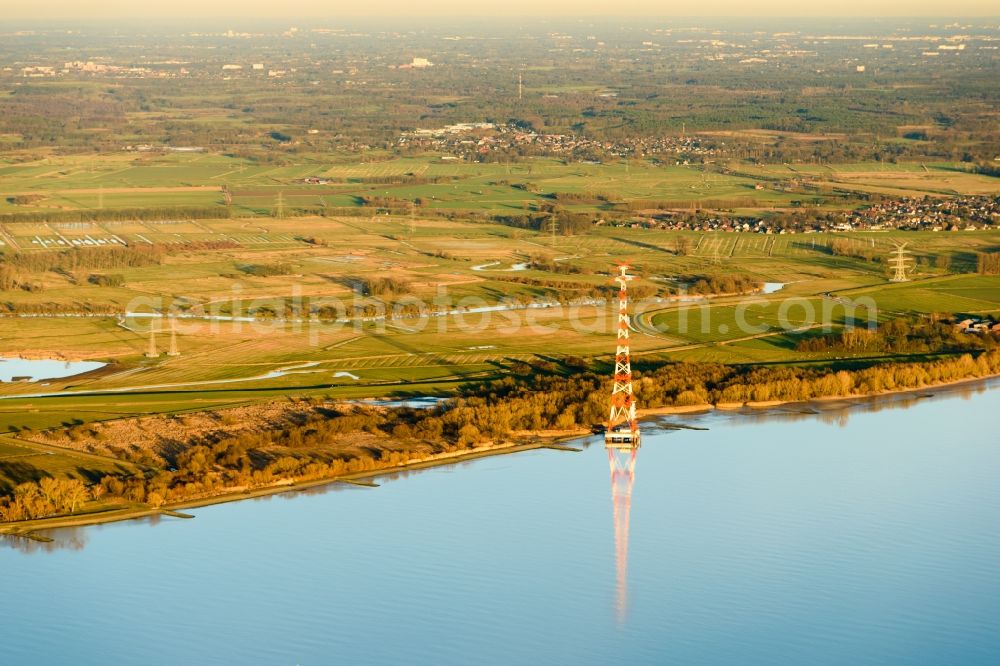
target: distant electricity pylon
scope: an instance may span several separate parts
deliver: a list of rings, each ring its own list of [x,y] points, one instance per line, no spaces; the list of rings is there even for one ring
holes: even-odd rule
[[[523,100],[523,76],[519,71],[518,80],[518,99],[519,101]]]
[[[284,196],[283,191],[279,191],[277,198],[276,213],[276,219],[284,219]]]
[[[156,319],[150,319],[149,341],[149,345],[145,356],[148,358],[157,358],[159,355],[156,345],[155,337]]]
[[[171,318],[170,333],[171,335],[169,349],[166,356],[175,357],[180,356],[177,344],[176,324],[175,319]]]
[[[904,282],[909,281],[906,272],[910,265],[911,260],[910,252],[906,250],[907,242],[895,243],[895,248],[889,261],[893,268],[894,273],[891,282]]]
[[[559,228],[559,224],[558,219],[555,214],[552,214],[546,222],[547,229],[550,233],[552,246],[554,246],[556,242],[556,236],[558,232]]]

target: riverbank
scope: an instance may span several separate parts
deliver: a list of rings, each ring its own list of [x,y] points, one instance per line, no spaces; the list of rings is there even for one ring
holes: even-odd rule
[[[686,406],[669,406],[641,409],[636,411],[640,418],[660,416],[694,414],[716,411],[738,411],[746,409],[756,411],[763,411],[790,406],[811,406],[822,412],[837,403],[859,404],[884,397],[913,395],[918,396],[930,390],[939,391],[989,383],[990,381],[1000,379],[1000,373],[927,385],[914,388],[896,389],[874,393],[832,396],[822,396],[805,400],[788,400],[756,401],[721,403],[705,403]]]
[[[559,444],[578,437],[583,433],[546,435],[536,435],[534,440],[477,447],[461,451],[444,452],[410,460],[402,464],[327,478],[299,481],[281,479],[269,485],[252,489],[234,488],[214,495],[166,504],[154,509],[143,503],[82,513],[0,524],[0,534],[44,541],[49,539],[36,535],[38,531],[95,525],[173,514],[184,510],[292,492],[299,492],[336,483],[378,487],[371,481],[378,477],[397,472],[425,469],[459,463],[486,457],[511,454],[530,450],[551,449],[570,451],[576,450]],[[184,519],[191,516],[178,515]]]
[[[169,514],[177,511],[283,493],[302,491],[335,483],[351,483],[370,486],[372,479],[394,472],[416,470],[452,464],[480,458],[548,448],[572,451],[570,447],[560,445],[587,435],[590,431],[582,428],[569,430],[523,431],[516,433],[517,439],[498,445],[485,445],[468,449],[431,454],[394,465],[325,478],[296,481],[287,478],[279,479],[265,486],[253,488],[231,488],[216,494],[165,504],[158,508],[136,503],[125,506],[71,515],[0,524],[0,534],[34,538],[37,531],[108,523]],[[732,411],[747,410],[758,412],[797,406],[821,412],[890,397],[920,396],[930,391],[945,391],[987,384],[1000,378],[1000,373],[911,388],[861,395],[827,396],[801,401],[776,401],[668,406],[638,410],[639,418],[704,413],[712,411]]]

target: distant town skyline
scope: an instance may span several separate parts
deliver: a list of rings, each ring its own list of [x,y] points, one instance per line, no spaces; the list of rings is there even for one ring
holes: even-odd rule
[[[704,0],[695,4],[680,7],[657,0],[626,0],[613,5],[595,0],[509,0],[501,5],[490,3],[474,3],[467,0],[434,0],[418,4],[396,0],[371,0],[365,3],[330,2],[323,0],[288,0],[278,3],[255,0],[153,0],[140,3],[129,0],[103,0],[82,4],[75,0],[52,0],[45,2],[26,0],[5,0],[0,20],[121,19],[152,17],[187,18],[213,18],[230,17],[234,19],[281,18],[291,21],[300,18],[377,17],[423,16],[486,17],[579,16],[735,17],[776,16],[786,17],[863,16],[933,17],[948,21],[950,17],[987,17],[1000,15],[1000,9],[993,0],[956,0],[945,6],[929,0],[883,0],[876,2],[861,0],[843,0],[835,5],[802,3],[795,0],[760,0],[752,4],[733,0]],[[940,15],[946,7],[948,16]]]

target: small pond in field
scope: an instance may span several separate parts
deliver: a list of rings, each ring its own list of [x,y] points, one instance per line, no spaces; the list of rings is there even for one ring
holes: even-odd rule
[[[28,359],[4,357],[0,357],[0,382],[10,382],[17,378],[23,381],[34,381],[63,378],[95,370],[104,366],[105,363],[94,361],[72,361],[45,359]]]

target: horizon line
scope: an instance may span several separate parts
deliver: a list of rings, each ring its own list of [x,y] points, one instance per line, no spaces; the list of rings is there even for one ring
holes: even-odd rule
[[[279,18],[289,21],[310,19],[341,20],[351,20],[355,19],[392,21],[422,19],[430,21],[445,19],[478,19],[487,20],[508,19],[528,22],[532,21],[557,19],[567,21],[586,19],[614,19],[621,20],[644,19],[784,19],[809,20],[838,19],[932,19],[954,22],[971,19],[979,20],[988,19],[1000,20],[1000,14],[939,15],[933,14],[792,14],[755,12],[751,14],[665,14],[647,13],[611,14],[593,13],[571,14],[537,14],[527,17],[511,14],[408,14],[400,13],[391,15],[314,13],[246,16],[235,16],[229,13],[191,15],[147,14],[112,17],[91,17],[80,15],[72,15],[60,18],[46,17],[0,17],[0,24],[25,21],[45,23],[86,22],[110,23],[141,19],[164,19],[189,21],[227,19],[235,21],[272,20]]]

